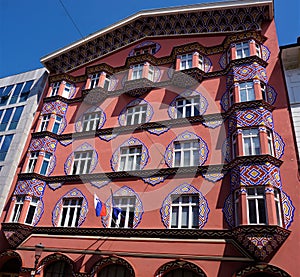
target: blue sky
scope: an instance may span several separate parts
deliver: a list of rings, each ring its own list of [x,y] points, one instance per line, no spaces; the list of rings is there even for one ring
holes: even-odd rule
[[[42,67],[40,61],[41,57],[51,53],[80,39],[88,35],[108,26],[133,14],[141,10],[210,2],[217,2],[212,0],[151,0],[147,1],[137,0],[118,0],[112,1],[90,0],[29,0],[25,1],[19,0],[0,0],[0,35],[1,39],[0,48],[0,78],[38,68]],[[300,36],[300,0],[274,0],[275,4],[275,19],[280,46],[281,45],[291,44],[296,42],[298,36]],[[71,16],[77,27],[75,27],[62,6],[61,1]]]

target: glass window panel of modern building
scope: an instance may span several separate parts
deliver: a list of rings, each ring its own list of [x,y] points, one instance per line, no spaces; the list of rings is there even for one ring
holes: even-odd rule
[[[12,140],[14,135],[13,134],[9,134],[11,135],[0,136],[0,161],[4,161],[10,146]]]

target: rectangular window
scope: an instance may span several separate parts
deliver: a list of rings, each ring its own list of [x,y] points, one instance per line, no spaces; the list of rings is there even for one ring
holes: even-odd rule
[[[200,150],[198,141],[185,141],[181,142],[174,142],[174,152],[173,161],[174,167],[195,166],[199,165],[199,154]]]
[[[259,132],[257,128],[254,128],[250,129],[246,129],[242,130],[243,151],[243,152],[245,156],[254,155],[259,155],[260,153],[260,145]]]
[[[113,199],[114,207],[118,209],[121,212],[116,213],[112,212],[111,223],[110,227],[115,228],[133,228],[134,214],[136,203],[136,197],[132,196],[133,197],[114,197]]]
[[[240,223],[240,211],[239,196],[239,191],[235,191],[234,194],[234,205],[235,221],[235,226],[238,226]]]
[[[9,108],[7,109],[6,109],[3,117],[1,121],[0,127],[0,131],[4,131],[6,130],[12,114],[14,109],[15,108]]]
[[[104,81],[103,88],[108,91],[110,90],[111,78],[109,75],[106,75]]]
[[[274,151],[273,140],[273,136],[271,131],[269,130],[267,130],[267,134],[268,146],[268,153],[273,156],[274,156]]]
[[[99,123],[101,115],[101,112],[93,112],[95,113],[84,114],[82,121],[82,131],[86,131],[97,130],[98,128]]]
[[[240,102],[252,101],[255,100],[255,94],[254,89],[253,82],[244,82],[239,84]]]
[[[51,116],[50,114],[46,114],[48,115],[43,115],[41,121],[40,125],[39,132],[47,131],[47,127],[48,127]]]
[[[57,115],[56,115],[52,130],[52,133],[57,134],[58,134],[59,129],[62,121],[62,117]]]
[[[82,204],[82,198],[65,198],[67,199],[63,199],[63,204],[61,213],[59,226],[64,227],[77,227],[80,215]]]
[[[185,55],[181,55],[180,60],[180,70],[183,70],[192,68],[192,61],[193,55],[191,54],[183,54]]]
[[[28,209],[27,215],[25,221],[26,224],[28,224],[32,225],[35,213],[37,208],[38,202],[38,198],[33,197],[31,201]]]
[[[28,162],[27,170],[26,171],[27,173],[31,173],[34,172],[34,171],[37,161],[39,154],[39,152],[37,151],[33,152],[31,152],[30,155]]]
[[[180,99],[176,101],[177,118],[184,118],[194,116],[198,116],[200,113],[200,97],[195,97],[191,98],[185,99]]]
[[[84,152],[75,152],[74,157],[73,167],[72,170],[72,174],[84,174],[89,173],[91,163],[92,159],[93,152],[91,151],[88,151]]]
[[[257,56],[261,58],[261,48],[259,44],[257,43],[255,43],[256,53]]]
[[[199,226],[199,199],[198,195],[173,195],[172,197],[172,201],[170,215],[170,228],[187,228],[189,229],[194,228],[198,228]]]
[[[134,65],[132,71],[132,80],[140,79],[142,78],[143,70],[143,64],[137,64],[139,65]]]
[[[53,83],[51,92],[50,96],[56,96],[58,93],[60,85],[60,82],[57,82]]]
[[[0,161],[4,161],[10,146],[11,142],[13,138],[13,135],[8,135],[4,136],[4,139],[1,139],[2,144],[0,150]]]
[[[62,95],[63,97],[68,98],[70,97],[70,94],[72,86],[70,83],[65,83],[65,84]]]
[[[282,227],[283,226],[282,221],[281,203],[280,196],[280,191],[279,193],[278,189],[274,189],[274,198],[276,210],[277,222],[278,225]]]
[[[236,49],[236,58],[238,59],[248,57],[250,56],[250,51],[249,42],[243,42],[239,43],[236,43],[235,47]]]
[[[248,223],[251,224],[267,224],[266,204],[265,201],[265,192],[264,187],[250,187],[252,188],[247,188],[247,199],[248,219]]]
[[[141,161],[142,149],[141,145],[136,147],[125,147],[121,148],[120,153],[120,158],[119,171],[125,171],[140,170],[141,164],[140,166]]]
[[[50,158],[51,160],[52,155],[48,153],[45,153],[45,157],[44,155],[43,160],[41,167],[40,174],[42,175],[46,175],[47,173],[48,168],[50,163]]]
[[[11,218],[11,222],[18,222],[23,206],[25,197],[23,196],[18,196],[17,195],[16,200],[14,207],[13,213]]]
[[[27,81],[24,86],[20,94],[20,97],[18,102],[23,102],[27,100],[32,86],[34,81],[35,80],[29,80],[31,81]]]
[[[16,129],[20,118],[24,108],[24,106],[19,106],[14,109],[14,114],[10,122],[10,124],[8,130],[12,130]]]
[[[98,86],[99,81],[100,77],[100,74],[98,73],[93,74],[91,76],[90,85],[90,89],[92,89]]]
[[[126,118],[126,125],[132,125],[145,123],[146,121],[147,105],[139,105],[141,106],[137,106],[131,107],[127,109]]]
[[[155,80],[154,79],[154,67],[151,65],[149,65],[148,70],[148,79],[151,81]]]
[[[262,83],[260,83],[261,88],[262,98],[264,101],[268,102],[267,94],[266,85]]]
[[[18,103],[17,102],[18,98],[21,92],[22,88],[24,84],[23,81],[22,83],[18,83],[16,86],[16,88],[15,88],[11,98],[10,101],[9,105],[10,104]]]
[[[202,55],[199,55],[198,62],[198,68],[204,71],[204,60]]]

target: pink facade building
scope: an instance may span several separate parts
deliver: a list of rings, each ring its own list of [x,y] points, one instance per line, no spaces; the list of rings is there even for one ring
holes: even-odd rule
[[[38,110],[8,200],[1,218],[0,276],[34,276],[161,277],[296,276],[300,269],[297,261],[299,245],[299,222],[296,218],[296,210],[299,206],[299,186],[297,160],[284,80],[278,53],[279,49],[275,27],[272,0],[259,1],[241,0],[143,11],[42,58],[42,62],[50,74],[43,101]]]

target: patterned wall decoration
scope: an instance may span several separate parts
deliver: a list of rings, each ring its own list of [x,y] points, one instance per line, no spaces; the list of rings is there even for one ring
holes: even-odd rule
[[[294,217],[295,208],[292,202],[292,201],[288,195],[283,191],[281,191],[281,198],[283,214],[285,228],[287,228],[288,229],[293,221]]]
[[[14,195],[29,195],[34,196],[38,198],[43,197],[44,191],[46,184],[46,182],[36,179],[31,179],[29,180],[19,180],[17,183],[14,193]]]
[[[231,152],[232,154],[231,145],[231,136],[228,136],[224,141],[222,145],[222,155],[223,157],[226,162],[230,162],[231,160]]]
[[[56,156],[54,155],[52,155],[50,159],[49,165],[47,171],[45,175],[48,176],[52,173],[56,165]]]
[[[220,105],[222,109],[226,112],[230,107],[229,92],[229,90],[226,90],[224,94],[223,92],[223,94],[220,101]]]
[[[188,12],[176,12],[168,14],[168,16],[158,13],[154,15],[141,14],[137,17],[131,18],[117,27],[108,29],[104,32],[102,32],[90,39],[85,40],[77,46],[56,56],[53,58],[49,58],[43,61],[46,67],[53,73],[66,72],[83,64],[91,62],[110,52],[124,47],[142,39],[156,36],[169,35],[175,35],[207,33],[215,32],[245,30],[260,30],[262,22],[269,19],[270,14],[268,5],[245,8],[240,8],[208,10],[207,11],[195,9]]]
[[[173,140],[171,142],[167,147],[164,156],[166,164],[170,167],[173,167],[173,156],[174,146],[174,142],[178,141],[197,140],[199,143],[199,166],[203,165],[206,161],[207,160],[209,151],[206,143],[202,138],[191,132],[185,131],[179,135]]]
[[[208,103],[206,99],[200,92],[191,90],[187,90],[182,93],[174,98],[174,99],[171,103],[168,109],[168,113],[170,118],[174,119],[178,116],[177,115],[176,101],[182,98],[190,98],[198,96],[200,97],[200,109],[199,111],[200,115],[203,115],[206,111],[208,107]]]
[[[268,110],[267,110],[263,107],[260,107],[256,108],[248,108],[234,112],[230,117],[228,121],[228,125],[229,131],[230,133],[234,132],[235,129],[244,127],[261,126],[265,126],[271,129],[272,131],[274,128],[274,124],[272,114],[273,113]]]
[[[37,204],[37,205],[33,219],[32,224],[34,226],[38,225],[37,224],[40,220],[44,212],[44,204],[42,200],[42,198],[40,198]]]
[[[210,211],[206,198],[202,195],[203,194],[190,184],[186,183],[184,183],[179,186],[171,192],[168,195],[163,202],[162,206],[160,210],[161,216],[162,221],[166,228],[169,228],[170,224],[170,216],[172,200],[172,195],[193,194],[198,194],[199,198],[199,229],[203,228],[205,225],[208,219],[208,215]]]
[[[262,53],[262,59],[267,62],[269,60],[271,53],[267,46],[263,45],[261,45],[261,51],[262,49],[261,55]]]
[[[159,128],[147,129],[147,130],[149,133],[154,134],[158,136],[166,132],[171,128],[167,127],[157,127]]]
[[[80,214],[77,227],[81,226],[82,224],[85,220],[88,210],[88,203],[86,198],[82,193],[81,191],[75,188],[73,189],[61,197],[59,200],[56,204],[52,212],[52,223],[54,227],[58,227],[59,222],[60,218],[60,215],[62,211],[63,201],[66,198],[82,198],[82,204],[80,212]]]
[[[201,175],[207,180],[211,182],[216,182],[222,179],[223,177],[224,179],[224,173],[220,172],[202,172]]]
[[[102,180],[100,181],[90,181],[90,184],[93,186],[98,188],[99,189],[105,186],[111,182],[111,180]]]
[[[53,191],[61,187],[63,187],[61,186],[65,183],[48,183],[49,188],[53,190]]]
[[[64,165],[64,170],[66,175],[71,175],[72,173],[72,169],[74,158],[74,154],[75,152],[88,151],[93,151],[92,160],[90,166],[89,172],[87,173],[92,173],[96,166],[98,162],[98,155],[96,151],[90,144],[85,142],[74,150],[68,157]]]
[[[234,66],[227,81],[227,85],[231,86],[233,81],[234,82],[245,81],[253,79],[258,79],[267,83],[268,81],[267,77],[266,70],[263,66],[260,65],[256,62],[252,62],[254,63],[245,64],[238,66]]]
[[[146,117],[146,122],[149,122],[151,119],[153,115],[153,109],[149,102],[146,101],[146,100],[139,98],[137,98],[129,103],[121,112],[118,119],[119,121],[120,126],[126,126],[127,109],[131,107],[138,106],[146,105],[147,106]]]
[[[233,200],[233,196],[231,192],[227,197],[224,202],[224,205],[222,211],[224,215],[224,217],[229,227],[229,228],[233,228],[235,225],[234,213],[233,206],[234,208]]]
[[[242,186],[254,186],[270,184],[274,187],[279,188],[282,186],[281,182],[280,171],[278,167],[273,165],[267,161],[265,164],[257,164],[237,166],[231,171],[231,189],[234,190]]]
[[[158,177],[154,177],[142,178],[142,180],[146,183],[148,183],[152,185],[153,186],[154,186],[162,182],[164,182],[164,180],[169,176],[156,176]]]
[[[48,102],[44,103],[44,105],[41,112],[41,115],[50,114],[54,114],[58,115],[62,117],[64,117],[66,113],[68,108],[68,104],[65,103],[59,100],[54,101],[56,102]]]
[[[204,61],[204,72],[207,73],[211,70],[212,64],[212,63],[209,57],[207,56],[205,56],[203,57]]]
[[[120,151],[122,147],[141,146],[142,146],[141,162],[140,167],[142,170],[148,162],[149,154],[147,147],[138,139],[133,137],[130,137],[128,140],[121,144],[113,154],[111,159],[110,161],[112,170],[114,171],[118,171],[120,156]]]
[[[93,106],[84,112],[78,119],[75,124],[75,128],[76,132],[82,132],[82,127],[83,129],[82,123],[84,115],[91,113],[98,112],[100,112],[100,117],[97,129],[101,129],[103,126],[106,120],[106,115],[102,109],[98,106]]]
[[[133,228],[136,228],[142,219],[142,216],[144,212],[142,202],[139,196],[135,191],[130,188],[126,186],[124,186],[119,189],[113,193],[113,195],[109,197],[105,203],[107,210],[107,215],[104,217],[102,217],[102,223],[104,227],[109,227],[110,225],[110,221],[112,214],[112,207],[113,209],[112,202],[112,197],[135,197],[136,199],[135,208],[134,213]]]
[[[219,64],[222,69],[225,69],[227,65],[227,53],[225,52],[223,53],[222,54],[220,58],[219,63]]]
[[[41,151],[41,150],[51,154],[54,154],[56,149],[57,142],[59,142],[55,139],[50,137],[45,137],[34,139],[32,139],[29,147],[29,151]]]
[[[59,141],[61,145],[62,144],[63,146],[67,146],[71,144],[74,140],[75,139],[69,139],[65,140],[61,140]]]
[[[210,128],[214,129],[222,125],[224,121],[221,119],[219,120],[205,120],[202,122],[204,126]]]
[[[274,135],[274,141],[275,155],[277,159],[279,159],[283,156],[284,152],[285,144],[282,138],[278,133],[274,131],[273,133]]]
[[[267,84],[266,88],[267,94],[267,102],[271,105],[273,105],[275,102],[277,97],[277,93],[275,89],[273,88],[275,87],[273,87],[268,84]]]
[[[67,125],[67,120],[65,115],[62,119],[61,123],[57,132],[58,135],[62,134],[65,129],[66,129]]]
[[[153,54],[152,52],[153,55],[157,53],[160,50],[161,46],[159,43],[151,41],[145,41],[141,43],[136,46],[135,47],[135,48],[130,51],[129,55],[130,56],[128,57],[133,56],[135,55],[135,51],[136,51],[140,48],[148,46],[150,46],[154,48],[155,46],[155,50]]]
[[[99,137],[100,139],[105,141],[109,141],[117,137],[119,135],[116,133],[112,133],[114,134],[103,135],[99,135]]]

